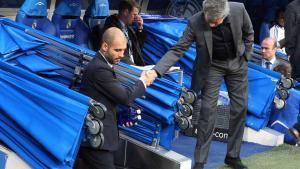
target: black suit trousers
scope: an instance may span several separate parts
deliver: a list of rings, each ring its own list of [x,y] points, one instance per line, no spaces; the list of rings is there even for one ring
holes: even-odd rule
[[[213,60],[209,69],[208,75],[202,90],[202,106],[199,117],[197,130],[198,134],[194,157],[195,157],[195,162],[202,163],[206,163],[207,158],[212,137],[215,126],[216,116],[216,110],[219,92],[222,80],[224,79],[228,92],[230,99],[230,110],[229,133],[227,149],[227,155],[231,157],[239,157],[240,153],[240,148],[242,140],[244,130],[245,122],[245,118],[247,110],[248,102],[248,66],[247,62],[244,57],[236,57],[236,58],[223,61],[219,60]]]
[[[80,147],[80,149],[76,163],[74,169],[115,169],[114,160],[114,152],[110,151],[102,150],[94,150],[90,148]]]

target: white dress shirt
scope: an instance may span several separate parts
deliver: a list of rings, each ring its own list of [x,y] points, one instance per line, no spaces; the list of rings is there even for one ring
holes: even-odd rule
[[[278,25],[274,25],[274,26],[270,28],[270,37],[274,38],[276,40],[277,44],[277,46],[281,46],[279,45],[279,41],[285,38],[285,31],[284,27]],[[285,48],[283,48],[281,49],[278,50],[284,53],[287,53],[285,52]]]
[[[270,62],[271,63],[270,66],[270,70],[273,70],[275,65],[276,59],[276,57],[273,57],[270,61],[263,59],[262,61],[262,65],[261,66],[265,68],[267,68],[266,62]]]

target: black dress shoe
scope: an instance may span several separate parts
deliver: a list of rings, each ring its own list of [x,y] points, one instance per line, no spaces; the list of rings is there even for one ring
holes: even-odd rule
[[[224,161],[225,163],[226,164],[232,168],[235,169],[248,169],[248,167],[242,163],[241,159],[239,158],[234,158],[227,156],[226,157]]]
[[[204,164],[202,163],[195,163],[194,168],[192,169],[204,169]]]

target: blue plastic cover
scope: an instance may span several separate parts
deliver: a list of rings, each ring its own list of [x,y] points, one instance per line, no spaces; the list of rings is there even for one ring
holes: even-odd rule
[[[80,0],[59,0],[61,1],[56,1],[60,3],[56,5],[56,10],[55,8],[54,14],[56,14],[62,16],[80,16],[81,14],[81,7]]]
[[[29,16],[47,16],[47,1],[45,0],[25,0],[25,1],[18,12],[23,13]]]
[[[93,0],[89,7],[88,8],[85,13],[86,16],[94,17],[109,16],[109,1],[107,0]]]
[[[28,38],[29,40],[36,41],[35,37],[42,42],[42,40],[48,41],[50,43],[44,43],[29,48],[25,46],[21,48],[16,42],[18,50],[2,55],[3,59],[2,60],[17,67],[25,68],[38,75],[51,80],[68,86],[70,85],[74,78],[74,68],[78,65],[80,58],[79,53],[83,53],[90,57],[94,55],[94,52],[87,50],[50,36],[46,35],[41,32],[20,25],[6,20],[0,20],[3,24],[12,31],[4,33],[8,33],[8,37],[14,40],[20,36],[24,37],[24,41]],[[163,78],[158,78],[152,86],[147,88],[147,98],[138,99],[134,102],[144,110],[142,124],[129,129],[124,129],[124,132],[136,139],[148,143],[152,143],[156,139],[160,140],[160,145],[166,148],[170,148],[174,137],[174,130],[175,126],[174,119],[174,113],[178,112],[177,103],[180,96],[182,88],[179,84],[170,81]],[[11,144],[14,145],[14,150],[19,154],[23,154],[22,158],[35,166],[41,165],[36,163],[35,157],[28,156],[21,147],[12,142]],[[119,63],[123,68],[135,73],[132,74],[127,72],[127,75],[132,77],[137,80],[139,77],[135,74],[139,74],[142,71],[126,64]],[[134,81],[126,78],[122,78],[124,85],[131,85]],[[34,80],[35,83],[39,82],[40,86],[49,85]],[[51,158],[51,155],[45,154],[42,158]],[[19,132],[10,131],[6,133],[17,133]],[[5,141],[10,143],[10,138]],[[55,87],[50,89],[56,91]],[[31,47],[31,42],[27,44]],[[146,114],[149,116],[146,119]],[[16,33],[18,36],[14,37]],[[8,138],[9,136],[4,137]]]
[[[294,89],[290,89],[289,92],[290,93],[289,97],[286,101],[286,106],[281,110],[276,109],[274,108],[271,115],[269,125],[271,128],[285,134],[284,141],[290,143],[295,142],[295,140],[293,136],[289,133],[288,129],[292,127],[297,122],[297,118],[299,114],[300,108],[300,91]]]
[[[3,62],[0,62],[0,111],[0,140],[4,142],[34,168],[64,168],[72,169],[82,137],[82,129],[84,121],[88,108],[89,98],[48,80],[41,78],[29,72],[19,68],[11,66]]]
[[[1,39],[5,39],[6,40],[1,40],[0,43],[0,54],[7,54],[17,50],[18,48],[19,50],[19,48],[15,41],[10,37],[9,33],[7,33],[7,32],[4,27],[5,27],[4,25],[0,24],[0,35]]]
[[[16,44],[18,45],[18,49],[26,50],[41,46],[42,45],[46,44],[46,42],[34,37],[24,33],[24,31],[17,28],[6,25],[2,25],[3,31],[6,31],[9,36],[7,40],[8,42],[12,41]],[[3,50],[5,51],[9,51],[11,48],[9,45],[9,49],[5,49]],[[0,43],[6,43],[6,40],[2,40]],[[2,46],[1,44],[0,46]],[[3,53],[2,51],[1,53]]]
[[[281,76],[279,73],[265,69],[260,66],[256,65],[252,63],[249,63],[248,66],[249,67],[248,74],[249,89],[248,100],[248,111],[253,115],[259,118],[262,118],[269,119],[273,101],[275,94],[277,83]]]
[[[33,72],[38,72],[51,71],[59,69],[61,69],[63,68],[46,60],[38,56],[33,54],[34,55],[25,55],[17,58],[17,60],[20,64],[28,69]]]

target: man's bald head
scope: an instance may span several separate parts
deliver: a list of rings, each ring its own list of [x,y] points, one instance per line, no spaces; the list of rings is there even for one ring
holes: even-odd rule
[[[120,29],[115,27],[110,27],[112,28],[109,28],[103,33],[102,40],[100,48],[100,51],[108,61],[109,62],[112,64],[116,64],[117,63],[124,57],[124,53],[127,47],[127,40],[124,34]]]
[[[102,38],[102,42],[101,45],[104,42],[108,43],[109,45],[113,43],[112,42],[117,40],[120,41],[126,41],[127,43],[127,40],[124,34],[119,28],[115,27],[111,27],[107,29],[103,34]]]

